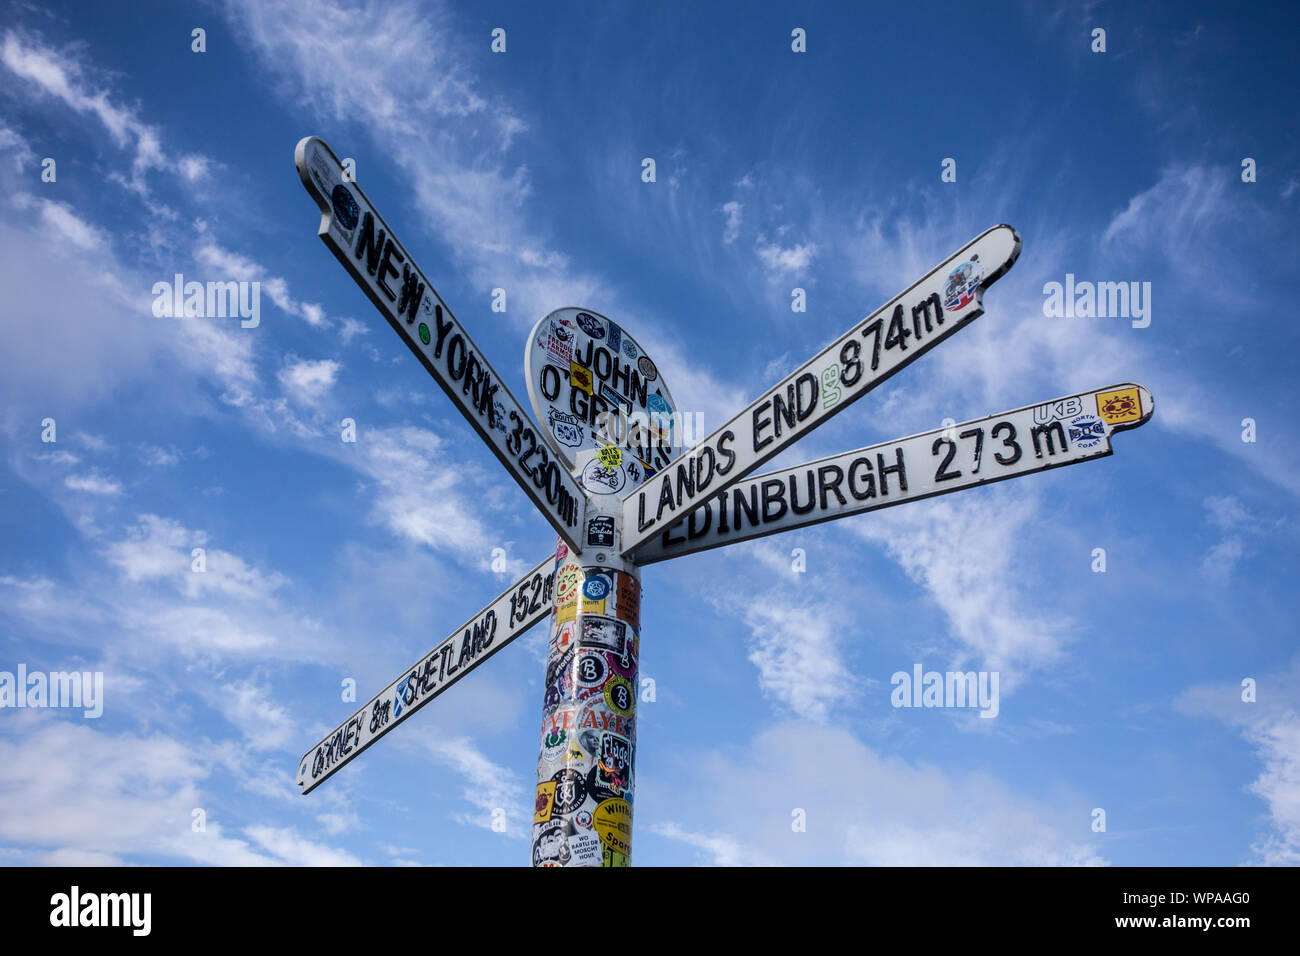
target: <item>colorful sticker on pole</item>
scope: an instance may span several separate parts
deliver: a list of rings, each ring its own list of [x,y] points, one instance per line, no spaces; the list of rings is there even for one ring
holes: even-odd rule
[[[613,798],[604,801],[597,806],[593,816],[594,826],[604,847],[626,858],[630,858],[632,827],[632,808],[628,802],[620,798]]]
[[[552,780],[538,784],[536,792],[534,824],[547,823],[552,818],[556,785]]]
[[[1136,387],[1109,392],[1099,393],[1096,397],[1098,414],[1107,424],[1114,425],[1140,420],[1142,414],[1140,392]]]
[[[584,579],[584,574],[581,566],[575,563],[570,563],[560,568],[556,575],[555,594],[555,602],[557,606],[567,605],[576,600],[579,589]]]

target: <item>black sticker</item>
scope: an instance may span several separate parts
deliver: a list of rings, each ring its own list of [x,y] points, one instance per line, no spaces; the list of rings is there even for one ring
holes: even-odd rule
[[[579,771],[572,769],[565,769],[554,774],[551,779],[555,782],[556,786],[554,797],[554,813],[569,814],[581,807],[587,797],[587,787],[582,775]]]
[[[614,543],[614,536],[615,518],[611,516],[595,516],[588,521],[587,534],[587,546],[612,548]]]
[[[331,201],[336,221],[342,228],[349,231],[355,228],[358,222],[360,211],[357,202],[345,186],[340,184],[333,187],[331,195]]]

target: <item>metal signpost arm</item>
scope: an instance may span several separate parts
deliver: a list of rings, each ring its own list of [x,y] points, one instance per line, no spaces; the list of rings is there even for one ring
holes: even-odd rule
[[[1020,238],[1010,226],[999,225],[981,234],[873,314],[864,319],[673,464],[627,495],[623,501],[623,554],[635,553],[646,541],[752,471],[982,314],[982,293],[1015,263],[1021,247]]]
[[[297,781],[304,794],[309,793],[389,731],[551,613],[554,578],[554,557],[548,557],[447,637],[388,686],[312,747],[300,760]]]
[[[345,171],[337,156],[322,139],[307,136],[296,145],[295,161],[300,178],[321,209],[319,236],[391,325],[563,539],[578,553],[586,496],[568,470],[547,451],[545,437],[534,428],[527,413],[455,317],[363,191]]]
[[[636,563],[644,565],[776,533],[1068,465],[1111,456],[1111,435],[1143,425],[1152,415],[1154,404],[1148,389],[1129,383],[1069,396],[871,446],[747,479],[714,496],[688,517],[678,519],[636,552]]]

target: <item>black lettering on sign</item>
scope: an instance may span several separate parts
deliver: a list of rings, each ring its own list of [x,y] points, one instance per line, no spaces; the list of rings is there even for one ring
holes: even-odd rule
[[[902,451],[901,447],[895,449],[896,459],[896,464],[886,467],[885,458],[883,454],[877,453],[877,472],[880,483],[880,491],[883,496],[889,494],[888,483],[888,475],[892,473],[898,476],[900,491],[905,494],[908,489]]]
[[[397,263],[401,264],[406,259],[397,248],[390,235],[385,245],[383,256],[379,265],[376,277],[376,284],[390,301],[396,299],[396,294],[385,283],[389,275],[394,276],[400,275],[392,260],[396,256]]]
[[[827,491],[833,491],[841,506],[848,504],[839,487],[844,478],[843,470],[837,465],[830,464],[819,467],[818,472],[820,510],[827,510]]]
[[[729,442],[734,442],[735,438],[735,434],[730,430],[726,430],[719,438],[716,444],[718,451],[726,457],[725,465],[719,464],[716,469],[718,474],[724,476],[729,473],[736,461],[736,453],[724,445]]]
[[[712,506],[707,502],[688,516],[688,537],[693,540],[703,535],[709,530],[712,520]]]
[[[875,476],[872,471],[871,461],[866,457],[854,459],[849,465],[847,474],[849,491],[855,500],[865,500],[876,496]],[[861,481],[864,485],[863,491],[859,492],[858,485]],[[859,471],[865,471],[865,477],[859,478]]]
[[[797,419],[801,422],[807,419],[816,409],[819,390],[818,379],[811,373],[804,372],[796,381],[795,386],[797,413]]]
[[[796,420],[795,384],[791,383],[787,387],[784,399],[779,393],[773,395],[771,402],[773,417],[772,422],[775,439],[781,437],[782,423],[784,422],[787,430],[793,431]]]
[[[862,363],[860,359],[861,349],[861,343],[851,339],[842,346],[839,357],[840,365],[840,382],[845,386],[850,388],[856,385],[861,378],[863,371]]]
[[[741,512],[742,506],[747,516],[751,526],[756,526],[759,522],[758,487],[752,484],[748,487],[749,497],[747,501],[742,490],[739,486],[732,490],[733,504],[733,523],[738,530],[741,526]]]
[[[376,236],[375,229],[375,219],[372,213],[368,211],[364,215],[361,229],[358,235],[354,258],[360,260],[364,254],[366,258],[366,268],[369,275],[374,276],[378,268],[379,260],[385,245],[386,234],[381,228]]]
[[[555,366],[548,364],[542,368],[540,380],[540,387],[542,395],[549,401],[555,401],[560,394],[561,382],[559,370]]]
[[[755,408],[752,417],[753,449],[756,453],[774,440],[774,436],[770,435],[760,438],[763,429],[773,424],[773,420],[763,415],[767,410],[773,407],[773,399],[768,399]]]
[[[419,307],[424,295],[425,284],[419,280],[418,273],[404,265],[402,283],[397,310],[399,316],[405,312],[407,316],[406,320],[408,325],[412,324],[416,319]]]
[[[443,312],[441,305],[435,305],[435,338],[434,359],[441,358],[444,341],[448,333],[453,327],[454,323],[448,318],[444,323]]]
[[[962,471],[947,471],[948,466],[952,463],[956,453],[957,447],[955,442],[949,439],[940,437],[935,440],[932,446],[932,455],[938,455],[942,447],[947,446],[947,452],[936,470],[934,480],[938,482],[959,478]]]
[[[991,431],[991,437],[995,439],[999,437],[999,432],[1005,431],[1007,436],[1003,438],[1003,446],[1012,450],[1005,458],[1003,452],[995,452],[994,457],[999,464],[1006,465],[1011,465],[1017,462],[1022,454],[1022,450],[1016,439],[1017,432],[1014,424],[1008,421],[1003,421],[995,425]]]
[[[1040,437],[1045,437],[1048,455],[1056,454],[1055,440],[1059,437],[1062,452],[1068,449],[1063,425],[1058,419],[1047,425],[1037,425],[1031,428],[1031,437],[1036,457],[1040,459],[1043,455],[1040,445]]]
[[[807,502],[801,506],[798,501],[797,493],[798,477],[792,474],[789,479],[791,511],[797,515],[806,514],[816,506],[816,494],[814,484],[814,473],[810,470],[804,473],[807,479],[808,493]]]
[[[716,464],[716,458],[712,446],[705,446],[693,460],[695,465],[696,475],[696,487],[699,492],[703,492],[708,486],[712,479]],[[707,471],[705,466],[707,460]]]
[[[467,357],[467,351],[463,337],[457,332],[448,344],[447,363],[448,372],[453,380],[458,381],[464,376]],[[459,345],[459,363],[457,359],[457,351]]]
[[[763,523],[771,523],[777,521],[784,516],[788,508],[785,498],[785,483],[780,479],[768,479],[763,481],[761,486],[762,516]]]
[[[913,307],[911,311],[914,335],[919,339],[922,335],[921,326],[921,319],[924,318],[924,329],[925,333],[933,332],[932,314],[939,324],[943,325],[944,317],[942,304],[938,293],[931,293],[931,295],[919,304]]]

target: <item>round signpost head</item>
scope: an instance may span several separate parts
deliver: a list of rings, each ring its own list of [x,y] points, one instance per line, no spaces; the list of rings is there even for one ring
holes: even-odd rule
[[[673,460],[681,445],[680,417],[659,368],[636,340],[612,320],[589,309],[570,307],[551,312],[536,323],[525,348],[525,376],[534,413],[555,454],[574,472],[581,466],[584,486],[597,493],[621,495],[642,482]],[[593,457],[582,453],[596,451]]]

